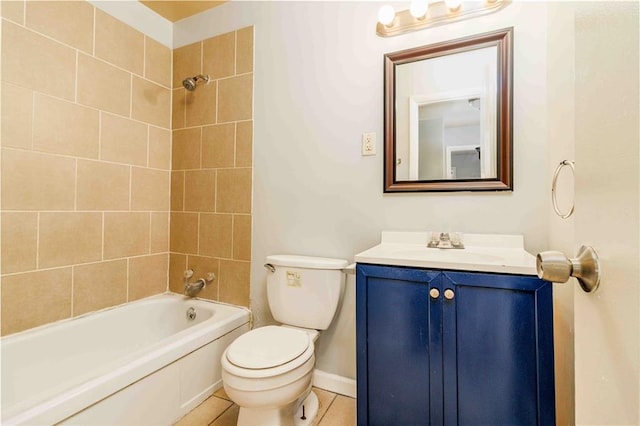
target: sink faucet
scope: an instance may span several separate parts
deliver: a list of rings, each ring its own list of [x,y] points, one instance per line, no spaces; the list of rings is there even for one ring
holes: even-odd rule
[[[431,248],[452,249],[464,249],[464,245],[460,236],[458,233],[452,233],[451,235],[447,232],[441,232],[438,237],[436,233],[432,233],[431,240],[427,243],[427,247]]]
[[[189,269],[184,272],[184,294],[189,297],[193,297],[203,289],[206,285],[211,284],[215,278],[215,274],[211,272],[208,273],[206,278],[201,278],[192,283],[188,281],[190,280],[194,273],[193,270]]]

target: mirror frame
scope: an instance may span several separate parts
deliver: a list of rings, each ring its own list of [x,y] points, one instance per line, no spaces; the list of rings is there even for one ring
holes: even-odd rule
[[[504,29],[386,54],[384,60],[384,192],[433,192],[456,191],[513,191],[513,185],[513,135],[512,116],[513,105],[513,27]],[[497,173],[496,178],[484,179],[432,180],[396,181],[395,121],[395,67],[402,64],[484,48],[497,46],[497,127],[496,131]]]

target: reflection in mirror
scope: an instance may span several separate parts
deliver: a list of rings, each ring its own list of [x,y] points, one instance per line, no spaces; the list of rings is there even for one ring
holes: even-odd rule
[[[511,190],[511,184],[511,29],[386,55],[385,78],[385,192],[408,191],[488,190]]]

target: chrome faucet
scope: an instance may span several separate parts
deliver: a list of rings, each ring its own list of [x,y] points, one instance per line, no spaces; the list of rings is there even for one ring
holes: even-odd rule
[[[184,272],[184,294],[189,297],[193,297],[209,284],[215,280],[215,274],[211,272],[208,273],[206,278],[200,278],[193,283],[189,282],[190,278],[193,276],[194,272],[192,269],[189,269]]]
[[[457,233],[451,233],[451,235],[447,232],[442,232],[438,234],[436,233],[432,233],[431,240],[427,243],[427,247],[431,248],[450,249],[464,249],[464,245],[462,242],[461,234]]]

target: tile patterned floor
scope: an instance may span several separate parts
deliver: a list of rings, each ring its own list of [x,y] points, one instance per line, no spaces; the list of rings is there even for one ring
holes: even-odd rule
[[[237,421],[239,407],[230,400],[222,388],[180,420],[173,426],[235,426]],[[354,426],[356,422],[356,408],[355,399],[332,393],[318,388],[313,388],[319,399],[320,406],[318,414],[312,425],[317,426]]]

